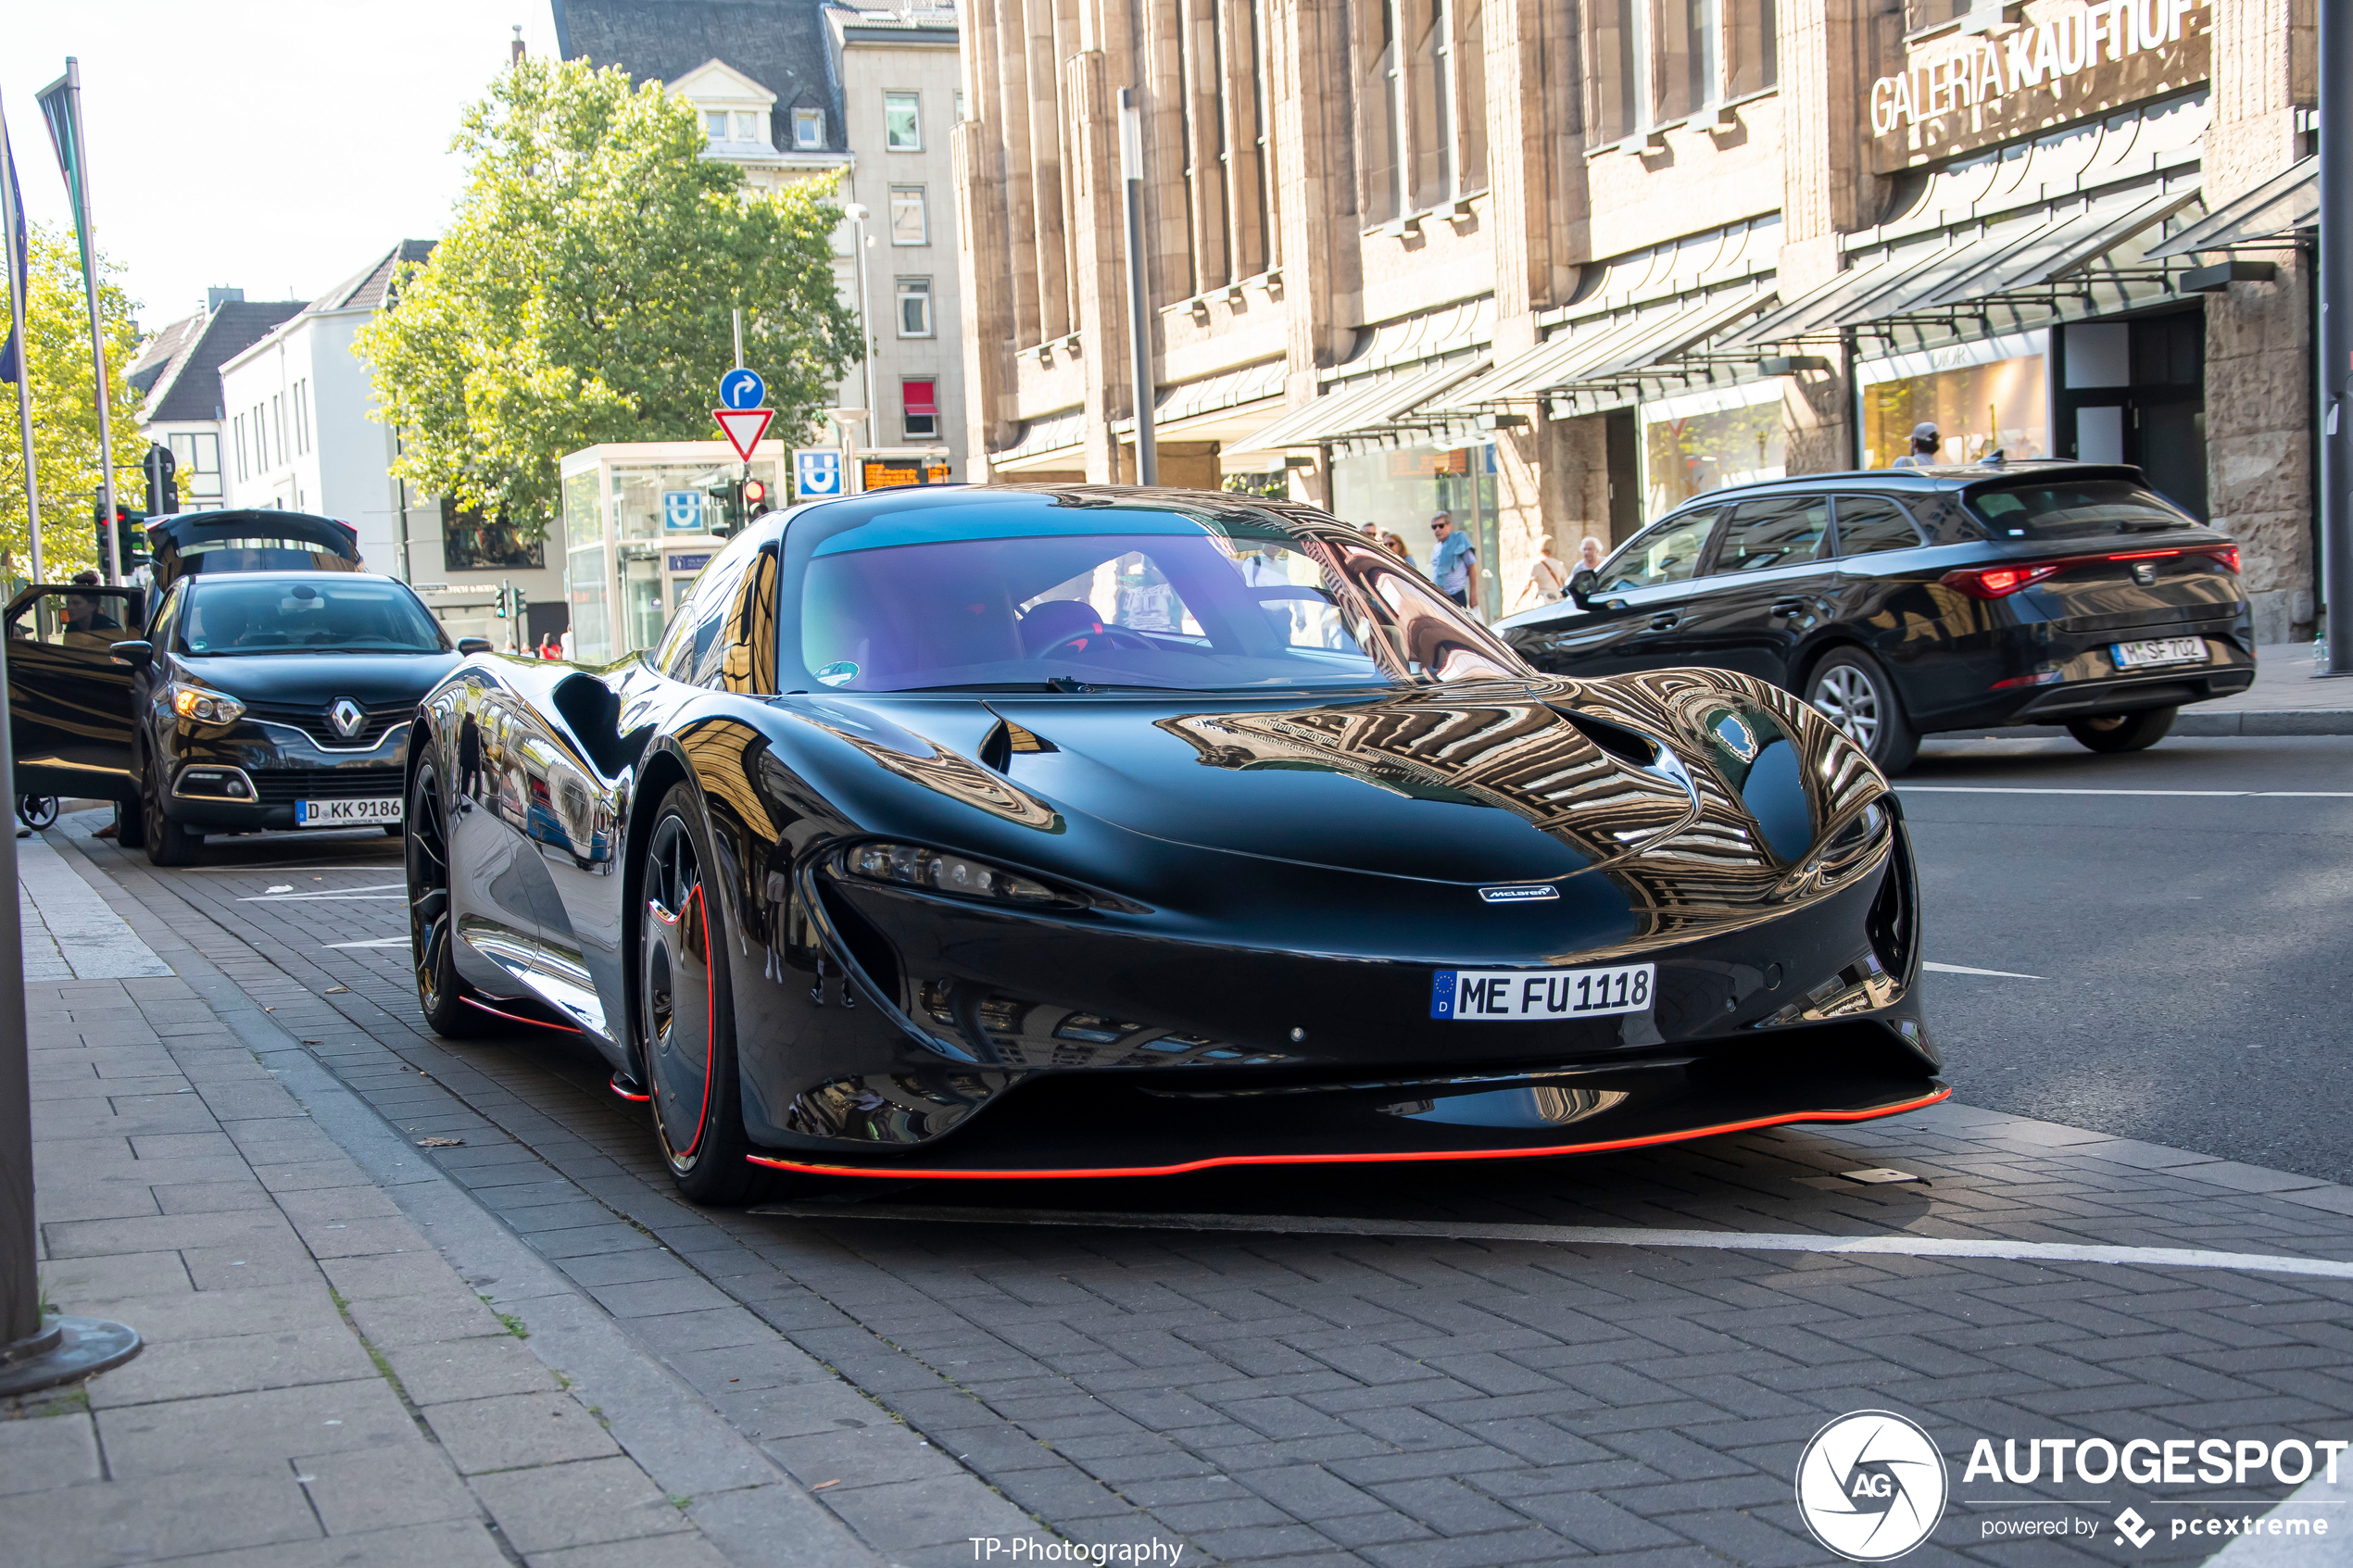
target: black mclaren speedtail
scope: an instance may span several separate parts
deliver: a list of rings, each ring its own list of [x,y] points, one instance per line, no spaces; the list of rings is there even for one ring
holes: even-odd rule
[[[981,488],[873,494],[762,518],[710,562],[657,649],[598,671],[480,655],[458,666],[422,703],[409,756],[407,859],[417,985],[429,1022],[447,1035],[526,1022],[577,1031],[611,1063],[614,1091],[644,1101],[677,1184],[696,1200],[730,1202],[779,1179],[1029,1178],[1168,1173],[1226,1164],[1486,1160],[1610,1149],[1784,1123],[1864,1120],[1929,1105],[1947,1093],[1919,1007],[1917,880],[1896,797],[1859,748],[1790,694],[1741,674],[1682,669],[1592,682],[1540,675],[1397,558],[1319,511],[1232,495],[1151,490]]]

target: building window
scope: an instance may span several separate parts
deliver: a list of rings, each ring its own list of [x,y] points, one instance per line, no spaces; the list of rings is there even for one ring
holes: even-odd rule
[[[965,119],[965,100],[963,89],[958,89],[953,92],[953,115],[955,122],[962,123]]]
[[[934,437],[937,434],[937,379],[925,377],[902,379],[903,432],[905,438]]]
[[[188,503],[218,502],[223,497],[220,436],[210,432],[171,433],[169,444],[174,455],[178,490]]]
[[[764,142],[769,139],[765,122],[767,116],[761,111],[739,111],[733,112],[734,139],[740,142]]]
[[[707,138],[712,141],[725,140],[728,132],[728,117],[725,111],[712,110],[704,112],[703,119]]]
[[[1401,131],[1394,0],[1380,0],[1375,7],[1379,30],[1364,52],[1366,64],[1359,81],[1358,97],[1362,107],[1365,184],[1364,202],[1365,222],[1381,224],[1399,215],[1402,206],[1398,190]]]
[[[1777,0],[1730,0],[1726,33],[1728,58],[1726,69],[1727,97],[1739,98],[1778,86],[1778,31]]]
[[[897,282],[898,331],[901,338],[928,338],[934,335],[932,314],[931,282],[928,278],[900,278]]]
[[[921,151],[922,144],[917,94],[910,93],[885,93],[886,146],[889,151]]]
[[[1595,138],[1602,143],[1619,141],[1634,133],[1642,123],[1642,101],[1643,24],[1647,0],[1593,0],[1587,9],[1590,24],[1587,56],[1590,63],[1591,109],[1588,119]]]
[[[1699,113],[1716,100],[1718,75],[1717,33],[1718,0],[1667,0],[1659,12],[1659,118],[1665,121],[1681,120]]]
[[[793,110],[794,146],[798,149],[823,149],[825,141],[824,114],[822,108],[804,108]]]
[[[441,500],[445,570],[454,571],[502,569],[512,570],[541,569],[545,564],[545,540],[522,538],[514,525],[503,518],[486,521],[481,510],[460,508],[447,496]]]
[[[918,185],[895,185],[890,188],[889,202],[891,244],[895,245],[923,245],[928,243],[925,187]]]

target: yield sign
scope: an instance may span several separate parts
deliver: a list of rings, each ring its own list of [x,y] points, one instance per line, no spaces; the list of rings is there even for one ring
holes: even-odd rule
[[[741,459],[749,462],[754,449],[766,432],[774,415],[774,409],[762,408],[748,409],[713,409],[713,416],[727,439]]]

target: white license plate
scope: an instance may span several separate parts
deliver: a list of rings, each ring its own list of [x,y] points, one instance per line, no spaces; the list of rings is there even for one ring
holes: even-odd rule
[[[1440,971],[1434,975],[1430,1017],[1466,1021],[1542,1020],[1644,1012],[1653,1007],[1655,982],[1655,964],[1646,963],[1628,966],[1555,971]]]
[[[2209,656],[2207,642],[2198,636],[2119,643],[2112,645],[2112,656],[2117,668],[2120,671],[2178,664],[2208,662]]]
[[[346,826],[371,826],[403,822],[404,799],[398,797],[296,802],[296,826],[310,828]]]

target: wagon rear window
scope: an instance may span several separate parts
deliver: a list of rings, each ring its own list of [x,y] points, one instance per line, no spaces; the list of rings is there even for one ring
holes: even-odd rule
[[[2099,479],[2070,482],[2041,482],[1970,491],[1965,501],[1994,538],[2000,539],[2057,540],[2095,537],[2196,526],[2194,521],[2150,490],[2123,480]]]

